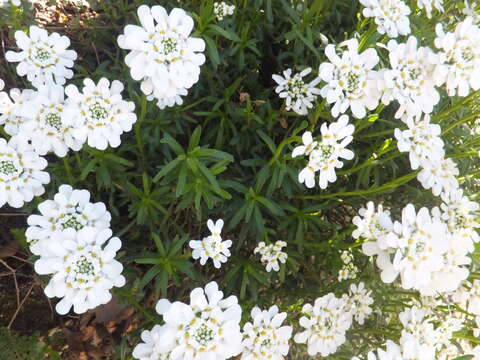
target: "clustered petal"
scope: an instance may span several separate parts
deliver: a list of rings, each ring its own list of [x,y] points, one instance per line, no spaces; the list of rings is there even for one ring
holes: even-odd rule
[[[181,97],[187,95],[188,90],[199,80],[200,66],[206,61],[203,52],[205,48],[205,43],[202,39],[190,37],[194,24],[193,19],[181,9],[175,8],[168,14],[164,8],[158,5],[151,7],[142,4],[137,11],[141,26],[133,25],[126,25],[123,34],[118,37],[118,45],[123,49],[131,51],[125,58],[125,62],[130,69],[130,73],[133,79],[141,82],[141,89],[150,101],[156,98],[158,106],[162,109],[168,106],[180,105],[184,102]]]
[[[221,233],[224,223],[222,219],[217,220],[215,223],[210,218],[207,222],[208,227],[212,234],[200,240],[191,240],[188,245],[193,249],[192,256],[195,260],[200,258],[201,265],[205,265],[208,259],[211,258],[214,264],[215,268],[220,268],[222,263],[225,263],[231,254],[229,249],[232,244],[232,240],[222,240]]]
[[[261,262],[265,264],[267,272],[270,272],[272,269],[277,272],[280,270],[279,263],[285,263],[288,256],[288,254],[282,251],[282,248],[287,246],[287,243],[283,241],[278,241],[273,244],[266,245],[264,242],[260,242],[254,250],[254,254],[259,253],[261,256]]]
[[[59,85],[63,85],[67,79],[73,78],[73,71],[69,69],[72,67],[77,57],[76,51],[71,50],[67,50],[70,45],[70,41],[68,37],[53,33],[49,35],[47,31],[36,26],[31,26],[29,30],[29,36],[24,32],[19,30],[15,32],[16,45],[20,48],[20,52],[8,51],[5,55],[8,62],[18,62],[17,69],[18,75],[22,76],[26,75],[28,80],[36,87],[43,85],[55,83]]]
[[[303,155],[309,156],[308,166],[299,172],[298,179],[300,183],[304,183],[309,188],[315,187],[315,174],[319,171],[319,184],[321,189],[325,189],[329,183],[335,182],[337,177],[334,169],[343,167],[343,163],[339,159],[351,160],[354,156],[354,152],[345,147],[353,140],[354,125],[349,124],[348,116],[342,115],[337,121],[330,124],[323,123],[321,127],[321,133],[322,137],[320,141],[314,141],[310,132],[306,132],[302,138],[304,144],[295,148],[292,153],[292,157]]]

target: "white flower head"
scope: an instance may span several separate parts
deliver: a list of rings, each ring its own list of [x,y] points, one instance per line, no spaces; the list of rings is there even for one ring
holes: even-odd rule
[[[309,109],[313,108],[313,104],[320,93],[320,90],[316,87],[320,81],[318,77],[309,83],[307,83],[302,79],[306,76],[311,73],[311,68],[307,68],[302,71],[292,76],[292,70],[288,69],[283,72],[283,77],[279,75],[272,75],[273,80],[278,84],[275,90],[279,97],[285,100],[286,110],[288,111],[292,110],[300,115],[307,115]]]
[[[215,2],[214,5],[214,13],[217,18],[218,21],[223,21],[224,17],[233,15],[235,10],[235,5],[230,5],[225,2],[221,1],[223,2]]]
[[[283,360],[288,353],[289,349],[289,341],[292,335],[292,326],[281,326],[287,315],[285,312],[281,313],[278,312],[278,307],[274,305],[268,310],[262,310],[255,306],[251,312],[252,322],[248,322],[244,325],[243,332],[243,340],[242,344],[243,348],[241,359],[244,360],[270,359],[275,360]]]
[[[69,85],[64,89],[68,97],[69,107],[67,111],[68,116],[75,119],[75,129],[72,135],[81,142],[87,142],[89,146],[101,150],[105,150],[109,145],[115,148],[119,146],[121,142],[120,136],[124,132],[130,131],[137,118],[134,112],[135,106],[133,102],[123,100],[121,93],[124,89],[123,84],[117,80],[111,82],[105,78],[100,79],[97,85],[90,79],[88,78],[83,81],[84,86],[81,93],[75,85]]]
[[[205,61],[203,53],[205,49],[205,42],[199,38],[190,37],[194,24],[193,20],[183,9],[175,8],[168,14],[164,8],[158,5],[151,7],[142,4],[137,11],[141,26],[131,25],[126,26],[123,34],[118,37],[118,45],[123,49],[131,51],[125,58],[125,62],[130,69],[130,73],[133,79],[141,82],[141,89],[148,99],[157,98],[159,106],[171,106],[182,101],[177,98],[186,94],[187,89],[191,88],[199,79],[200,67]]]
[[[438,11],[443,12],[444,11],[443,6],[443,0],[417,0],[417,5],[420,9],[424,9],[426,12],[429,19],[432,17],[432,12],[433,8],[437,9]]]
[[[287,243],[283,241],[278,241],[274,244],[267,245],[263,242],[260,242],[254,250],[254,254],[259,253],[261,256],[261,261],[266,267],[267,272],[270,272],[272,269],[277,272],[280,270],[279,263],[285,263],[288,256],[288,254],[282,251],[282,248],[287,246]]]
[[[218,286],[215,281],[205,285],[205,289],[199,288],[194,289],[190,295],[190,304],[179,302],[170,303],[167,299],[160,300],[156,307],[157,312],[162,315],[165,323],[162,333],[158,338],[157,349],[164,348],[169,352],[169,358],[157,351],[156,358],[160,355],[160,359],[179,360],[187,359],[196,360],[210,359],[215,360],[225,360],[240,354],[242,350],[242,335],[240,330],[241,308],[235,295],[223,300],[223,292],[218,290]]]
[[[397,237],[397,249],[393,263],[394,268],[400,275],[403,289],[415,289],[420,291],[424,295],[431,295],[436,292],[432,285],[433,281],[433,275],[437,272],[441,271],[444,265],[444,257],[449,248],[448,229],[445,223],[438,218],[431,216],[428,208],[421,208],[417,213],[413,205],[409,204],[402,210],[402,221],[394,223],[394,232]]]
[[[400,35],[407,35],[411,32],[410,25],[409,16],[411,12],[410,8],[401,0],[360,0],[360,3],[364,6],[363,15],[366,17],[373,17],[378,27],[377,30],[380,34],[385,34],[394,39]]]
[[[379,87],[383,91],[382,102],[386,105],[395,100],[399,103],[400,107],[395,115],[396,118],[400,118],[404,115],[408,117],[419,116],[422,112],[428,114],[432,112],[434,106],[440,101],[440,96],[435,87],[433,75],[434,67],[434,55],[432,50],[427,47],[417,47],[417,40],[414,36],[410,36],[406,43],[398,43],[394,40],[390,40],[387,45],[391,69],[380,70],[381,78],[379,82]]]
[[[144,360],[170,360],[170,353],[174,346],[173,341],[167,341],[165,335],[168,331],[168,325],[156,325],[150,330],[144,330],[141,334],[141,339],[143,342],[138,344],[133,350],[132,354],[135,359]]]
[[[363,325],[366,318],[367,318],[371,315],[373,310],[371,306],[374,301],[371,295],[371,291],[365,288],[365,284],[361,281],[358,285],[354,284],[350,285],[349,293],[343,295],[346,305],[345,310],[351,313],[358,324]]]
[[[30,246],[30,250],[36,255],[50,254],[56,251],[49,248],[56,243],[49,240],[53,237],[62,237],[62,232],[68,229],[80,230],[86,227],[93,227],[100,230],[105,229],[110,227],[111,216],[104,203],[90,203],[90,191],[73,189],[70,185],[61,185],[53,200],[47,200],[39,204],[38,208],[40,215],[30,215],[27,220],[29,226],[26,231],[25,235]]]
[[[74,65],[77,55],[75,51],[66,49],[70,46],[70,41],[68,37],[55,33],[49,35],[47,31],[36,26],[31,26],[28,37],[25,32],[19,30],[15,32],[16,45],[20,48],[20,52],[8,51],[5,55],[8,62],[18,62],[17,70],[17,74],[21,76],[27,76],[27,79],[36,87],[46,84],[57,83],[55,84],[62,85],[73,76],[73,72],[70,68]]]
[[[417,178],[425,189],[431,189],[433,194],[436,196],[440,196],[442,194],[448,194],[458,190],[459,184],[456,177],[459,175],[459,171],[455,162],[451,159],[442,158],[440,161],[436,161],[426,160],[421,163],[422,169],[418,175]]]
[[[436,360],[436,347],[438,344],[438,334],[433,325],[426,317],[426,313],[424,309],[420,309],[416,307],[412,307],[405,310],[398,315],[403,327],[401,334],[400,342],[403,352],[403,356],[405,360],[415,359]]]
[[[310,356],[314,356],[320,354],[323,358],[336,352],[339,346],[343,344],[346,340],[346,332],[352,324],[352,313],[345,311],[346,304],[344,299],[337,298],[332,292],[322,297],[316,299],[313,306],[310,303],[303,306],[302,311],[305,315],[301,317],[299,323],[305,330],[296,334],[294,338],[296,343],[307,343],[307,351]]]
[[[41,275],[52,275],[49,283],[45,289],[45,293],[49,298],[58,297],[63,299],[56,306],[56,311],[63,315],[68,313],[72,307],[75,313],[80,314],[110,301],[112,296],[110,290],[114,287],[122,287],[125,283],[125,278],[121,275],[123,268],[122,264],[114,259],[117,252],[121,247],[121,240],[116,237],[111,238],[113,232],[109,229],[99,229],[91,227],[85,227],[78,231],[70,227],[59,234],[54,234],[50,239],[49,249],[53,252],[42,256],[35,263],[35,271]]]
[[[45,190],[44,185],[50,183],[50,177],[48,173],[43,171],[48,165],[47,161],[32,149],[31,146],[19,139],[12,138],[8,142],[4,139],[0,137],[0,208],[6,204],[12,207],[19,208],[23,206],[25,202],[29,202],[33,200],[34,196],[38,196],[43,194]]]
[[[480,89],[480,80],[477,75],[480,71],[480,26],[474,23],[473,17],[468,17],[457,25],[454,32],[444,32],[442,24],[437,24],[436,29],[437,36],[435,40],[435,45],[440,51],[437,57],[437,65],[435,69],[434,77],[437,87],[445,83],[448,95],[453,96],[458,95],[463,97],[468,95],[472,89],[475,91]]]
[[[349,124],[349,120],[347,115],[342,115],[337,122],[332,123],[328,126],[324,122],[321,127],[322,140],[313,142],[309,133],[304,134],[302,138],[305,145],[295,148],[292,157],[308,153],[309,159],[307,166],[299,172],[298,179],[300,183],[304,183],[309,188],[315,187],[315,174],[319,171],[319,184],[321,189],[325,189],[329,183],[335,182],[337,178],[335,169],[343,167],[343,162],[338,159],[352,160],[354,156],[354,152],[345,147],[353,140],[354,125]]]
[[[364,118],[366,115],[366,109],[371,110],[375,109],[379,102],[381,95],[378,89],[377,81],[378,73],[372,69],[378,64],[379,60],[375,49],[371,48],[359,54],[358,51],[358,40],[351,39],[342,43],[348,48],[340,56],[336,54],[334,45],[327,45],[325,49],[325,53],[330,62],[325,62],[320,65],[319,74],[320,78],[327,83],[321,90],[321,96],[325,98],[329,104],[334,104],[331,111],[333,117],[337,117],[341,114],[345,113],[349,107],[356,118]]]
[[[22,90],[14,88],[9,93],[5,92],[0,92],[0,125],[4,125],[4,129],[7,134],[13,136],[18,134],[20,125],[29,119],[23,116],[25,106],[30,108],[32,99],[35,93],[32,89],[26,89]]]
[[[438,161],[442,160],[445,154],[444,149],[444,143],[440,137],[441,131],[441,127],[437,124],[430,124],[430,116],[426,114],[423,119],[419,116],[415,118],[407,118],[405,121],[409,129],[402,131],[399,129],[395,129],[395,136],[397,140],[397,145],[400,152],[409,152],[409,157],[412,170],[417,170],[424,161]]]
[[[220,219],[214,222],[210,218],[207,222],[207,225],[212,234],[200,240],[190,240],[189,245],[193,250],[191,255],[195,259],[200,259],[201,266],[205,264],[210,257],[214,264],[215,268],[220,268],[222,263],[226,262],[231,254],[229,249],[232,244],[231,240],[222,241],[221,232],[224,223],[222,219]]]
[[[19,129],[18,136],[31,143],[33,148],[41,155],[45,155],[50,152],[54,152],[57,156],[62,157],[66,156],[68,150],[79,151],[84,143],[74,137],[74,118],[69,116],[66,112],[67,106],[64,97],[64,88],[60,85],[51,84],[39,86],[38,91],[32,94],[29,103],[24,104],[21,110],[21,114],[26,120],[19,125]]]

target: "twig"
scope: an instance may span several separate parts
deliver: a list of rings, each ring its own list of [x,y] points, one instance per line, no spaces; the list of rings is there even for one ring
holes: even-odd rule
[[[10,329],[12,324],[17,316],[21,308],[26,300],[30,294],[32,290],[35,285],[35,283],[33,283],[30,287],[27,293],[19,305],[8,325],[7,328]]]
[[[21,305],[20,304],[20,294],[18,286],[17,278],[16,277],[16,273],[15,269],[14,269],[8,265],[5,261],[1,260],[0,259],[0,263],[4,265],[6,268],[10,270],[14,278],[15,290],[16,288],[17,306]]]

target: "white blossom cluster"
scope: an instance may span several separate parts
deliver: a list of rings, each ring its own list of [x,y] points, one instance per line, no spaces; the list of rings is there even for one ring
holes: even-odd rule
[[[110,227],[111,216],[103,203],[90,203],[90,193],[86,190],[77,190],[68,185],[62,185],[53,200],[47,200],[39,204],[38,208],[40,215],[29,215],[26,236],[31,252],[39,257],[35,262],[35,271],[40,275],[53,275],[44,291],[49,298],[56,297],[61,298],[56,307],[56,311],[60,314],[67,314],[72,307],[75,313],[83,313],[100,305],[108,303],[112,297],[110,290],[114,287],[122,287],[125,283],[125,278],[121,275],[123,268],[122,264],[114,259],[117,251],[121,248],[121,240],[113,236]]]
[[[407,205],[402,212],[402,220],[393,222],[388,212],[384,212],[380,206],[377,211],[373,203],[369,203],[366,209],[361,209],[360,216],[355,217],[353,221],[357,228],[352,235],[356,238],[362,238],[366,240],[363,244],[363,252],[369,256],[377,255],[377,264],[381,271],[381,277],[384,282],[391,283],[400,275],[401,284],[404,289],[414,289],[425,295],[455,291],[469,275],[468,265],[472,262],[469,256],[474,250],[474,243],[478,241],[478,235],[475,230],[479,226],[475,219],[477,215],[478,205],[463,197],[463,193],[459,191],[453,201],[446,197],[441,208],[435,208],[430,211],[426,208],[422,208],[417,212],[412,204]]]
[[[279,97],[285,100],[286,111],[292,110],[299,115],[307,115],[309,109],[313,108],[313,105],[321,91],[315,86],[321,81],[318,77],[307,84],[303,79],[304,77],[311,73],[312,69],[311,68],[307,68],[299,73],[292,75],[292,70],[288,69],[283,72],[283,77],[280,75],[272,75],[273,80],[278,84],[275,90]]]
[[[363,324],[366,318],[370,316],[372,312],[371,304],[373,304],[373,299],[370,295],[370,291],[366,289],[364,283],[359,283],[358,285],[352,284],[348,293],[339,298],[332,293],[316,299],[313,305],[309,304],[305,304],[302,309],[303,316],[300,319],[299,323],[303,331],[296,334],[294,338],[296,343],[307,343],[307,351],[310,356],[314,356],[318,354],[323,357],[334,354],[337,350],[346,340],[346,332],[351,328],[354,318],[359,324]]]
[[[343,162],[338,159],[352,160],[354,156],[354,152],[346,148],[353,139],[354,125],[349,124],[349,120],[347,115],[342,115],[337,121],[330,124],[323,123],[320,130],[322,136],[319,142],[313,139],[311,132],[305,132],[302,137],[303,145],[295,147],[292,153],[292,158],[302,155],[308,156],[308,165],[298,174],[298,179],[300,183],[304,183],[309,188],[313,188],[316,182],[315,178],[317,171],[319,174],[319,185],[321,189],[325,189],[329,183],[334,183],[337,179],[335,169],[343,167]]]
[[[235,5],[230,5],[225,2],[221,1],[223,2],[216,2],[215,1],[213,10],[216,17],[218,21],[222,21],[226,16],[230,16],[234,14],[235,9]]]
[[[136,346],[132,355],[137,359],[144,360],[158,359],[181,360],[186,359],[197,360],[206,359],[225,360],[238,355],[242,352],[242,337],[240,322],[242,310],[235,295],[224,299],[223,291],[219,291],[216,281],[206,284],[205,289],[197,288],[190,293],[190,303],[176,302],[172,303],[165,299],[160,300],[156,306],[156,311],[163,316],[164,325],[157,325],[150,331],[146,330],[142,334],[143,343]]]
[[[282,251],[282,248],[287,246],[287,243],[283,241],[278,241],[273,244],[266,245],[264,242],[260,242],[254,250],[255,254],[259,253],[261,256],[261,262],[265,265],[267,273],[273,270],[277,272],[280,270],[279,262],[281,263],[285,263],[288,256],[288,254]]]
[[[118,37],[118,45],[123,49],[130,51],[125,58],[125,62],[130,69],[131,77],[137,81],[141,81],[141,90],[146,95],[148,100],[156,99],[159,108],[163,109],[168,106],[180,105],[184,102],[181,97],[187,95],[188,91],[199,79],[200,67],[205,61],[203,53],[205,49],[205,43],[202,39],[190,37],[194,24],[193,20],[183,9],[175,8],[169,13],[160,5],[151,6],[141,5],[137,12],[141,26],[133,25],[127,25],[124,29],[124,33]]]
[[[215,268],[220,268],[222,263],[225,263],[231,254],[229,249],[232,244],[232,240],[222,240],[221,233],[224,223],[222,219],[220,219],[214,222],[210,218],[207,222],[207,226],[211,233],[212,234],[202,239],[204,240],[191,240],[188,245],[193,249],[192,256],[195,259],[200,259],[201,265],[205,265],[208,259],[212,259]]]
[[[343,251],[340,257],[343,263],[343,265],[338,274],[338,281],[342,281],[351,279],[355,279],[359,270],[357,266],[354,264],[353,259],[353,255],[351,252],[347,251]]]

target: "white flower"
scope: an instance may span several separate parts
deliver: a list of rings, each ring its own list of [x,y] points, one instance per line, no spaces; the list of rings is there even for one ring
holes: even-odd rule
[[[205,48],[205,43],[202,39],[190,37],[194,24],[193,19],[181,9],[175,8],[169,13],[161,6],[149,7],[141,4],[137,11],[141,26],[131,25],[126,26],[123,34],[118,37],[118,44],[122,49],[131,50],[125,58],[125,62],[130,69],[130,73],[133,79],[141,82],[141,89],[148,99],[156,98],[161,106],[171,106],[176,103],[181,103],[178,98],[182,95],[199,80],[200,66],[206,61],[203,52]]]
[[[315,187],[315,173],[319,171],[319,182],[320,188],[325,189],[329,182],[334,183],[337,177],[334,169],[343,167],[343,163],[338,158],[350,160],[354,157],[354,152],[345,148],[353,139],[354,126],[349,123],[348,116],[342,115],[337,122],[332,123],[328,127],[326,123],[322,123],[321,130],[322,137],[321,141],[315,142],[311,141],[311,134],[306,133],[302,138],[305,145],[295,148],[291,157],[309,153],[309,160],[307,166],[299,172],[298,179],[300,183],[304,183],[309,188]]]
[[[182,360],[186,359],[197,360],[225,360],[240,354],[242,350],[242,335],[240,330],[241,308],[238,304],[237,298],[233,295],[223,300],[223,293],[218,290],[217,282],[211,282],[205,286],[205,290],[201,288],[196,288],[190,293],[190,305],[180,302],[171,303],[165,299],[160,300],[156,307],[157,312],[162,315],[165,323],[164,328],[157,344],[158,348],[166,348],[169,353],[169,357],[162,357],[171,360]]]
[[[411,12],[410,8],[401,0],[360,0],[360,2],[365,8],[362,13],[366,17],[373,17],[378,27],[377,31],[381,34],[385,34],[394,39],[400,35],[406,35],[411,32],[409,19],[408,17]]]
[[[64,230],[69,229],[80,230],[86,227],[94,227],[100,230],[105,229],[110,227],[111,216],[104,203],[90,203],[90,192],[86,190],[75,190],[69,185],[61,185],[53,200],[47,200],[39,204],[38,209],[41,215],[30,215],[27,221],[29,226],[26,231],[25,235],[33,254],[42,256],[45,252],[50,253],[54,250],[49,250],[49,245],[51,237],[61,237]]]
[[[422,208],[416,213],[414,206],[409,204],[402,210],[402,222],[394,222],[394,231],[397,238],[397,249],[393,263],[394,268],[400,275],[403,289],[416,289],[425,295],[431,295],[436,292],[432,288],[432,275],[436,272],[441,271],[444,264],[443,258],[449,248],[448,229],[446,225],[440,219],[431,216],[428,208]]]
[[[27,120],[23,115],[24,107],[29,107],[34,96],[35,92],[30,89],[21,90],[14,88],[16,89],[11,89],[9,93],[5,92],[0,92],[0,125],[4,125],[5,132],[9,135],[17,135],[19,131],[19,126]]]
[[[217,18],[218,21],[222,21],[221,20],[228,15],[233,15],[235,10],[235,6],[234,5],[230,5],[222,1],[223,2],[215,2],[214,5],[214,13]]]
[[[211,258],[214,264],[215,268],[220,268],[222,263],[225,263],[231,254],[229,249],[232,244],[231,240],[222,241],[221,232],[224,223],[222,219],[217,220],[215,223],[210,219],[207,221],[207,225],[212,234],[200,240],[190,240],[189,245],[193,250],[192,255],[193,259],[200,259],[201,265],[205,265],[206,261]]]
[[[359,270],[357,266],[353,263],[353,254],[347,251],[343,251],[341,255],[341,260],[342,260],[344,264],[340,270],[339,269],[338,277],[338,281],[342,281],[350,279],[355,279]]]
[[[1,78],[0,80],[0,91],[4,89],[5,84],[3,80]]]
[[[242,343],[243,350],[241,360],[256,360],[260,359],[283,360],[288,353],[289,349],[289,341],[292,335],[292,326],[281,326],[287,316],[286,312],[278,313],[278,307],[274,305],[268,310],[261,311],[258,307],[254,307],[251,312],[251,316],[253,323],[248,322],[244,325],[243,332],[244,339]]]
[[[473,18],[473,22],[478,24],[480,21],[480,16],[477,12],[476,9],[478,9],[478,5],[476,5],[475,0],[472,4],[472,7],[469,3],[468,0],[465,0],[464,3],[464,8],[462,12],[467,17],[471,17]]]
[[[358,40],[351,39],[341,44],[347,46],[347,50],[342,53],[341,57],[336,54],[334,45],[327,45],[324,52],[330,61],[322,63],[319,68],[319,77],[328,84],[321,89],[321,96],[325,98],[329,104],[334,104],[331,111],[332,114],[335,118],[344,113],[349,107],[356,118],[364,118],[366,115],[366,109],[371,110],[375,109],[379,102],[381,95],[378,90],[377,81],[377,72],[372,69],[378,64],[379,60],[375,49],[371,48],[359,54],[358,51]]]
[[[480,206],[478,203],[471,201],[463,194],[463,190],[459,189],[447,194],[442,194],[442,200],[445,202],[441,205],[442,213],[442,219],[446,221],[450,231],[451,232],[456,234],[457,246],[461,245],[464,248],[470,253],[474,251],[474,243],[480,242],[480,237],[475,229],[480,228],[480,224],[477,220],[479,214]]]
[[[279,97],[285,100],[286,110],[288,111],[292,110],[300,115],[307,115],[308,109],[313,108],[313,104],[316,100],[318,95],[320,94],[320,90],[315,86],[321,81],[318,77],[309,83],[306,83],[302,78],[311,73],[311,68],[307,68],[292,77],[292,70],[288,69],[283,72],[283,77],[279,75],[272,75],[273,80],[278,84],[275,90]]]
[[[480,79],[477,75],[480,71],[480,27],[474,23],[474,19],[468,16],[465,20],[457,24],[454,32],[449,32],[445,33],[441,24],[437,24],[436,29],[437,38],[435,40],[435,46],[440,50],[437,60],[438,65],[435,70],[434,76],[437,86],[446,83],[447,92],[449,96],[466,96],[470,93],[470,89],[475,90],[480,89]]]
[[[401,105],[394,117],[401,118],[404,114],[408,117],[418,116],[422,112],[428,114],[432,112],[434,106],[440,101],[440,96],[435,87],[433,78],[434,64],[434,55],[432,50],[427,47],[421,47],[417,48],[417,40],[414,36],[410,36],[406,43],[398,43],[394,40],[390,40],[387,45],[391,69],[384,69],[380,71],[381,75],[381,79],[379,83],[380,89],[383,90],[382,102],[386,105],[395,100]]]
[[[50,183],[50,177],[48,173],[44,171],[48,164],[46,160],[38,155],[29,145],[17,139],[12,139],[8,142],[4,139],[0,137],[0,208],[6,204],[15,208],[23,207],[24,203],[32,201],[34,196],[38,196],[43,194],[45,190],[43,185]]]
[[[378,205],[378,211],[373,202],[369,202],[366,207],[359,210],[359,216],[355,216],[352,222],[357,227],[351,234],[355,239],[362,238],[368,240],[362,243],[362,250],[365,255],[370,256],[377,256],[377,266],[382,270],[381,275],[382,281],[389,283],[393,281],[399,273],[394,269],[390,257],[395,251],[395,244],[391,242],[390,234],[393,230],[393,223],[389,210],[384,210],[382,205]]]
[[[22,76],[26,75],[28,80],[36,87],[54,82],[59,85],[63,85],[67,79],[72,78],[74,72],[68,68],[72,68],[77,55],[75,51],[66,49],[70,46],[70,41],[68,37],[55,33],[49,35],[47,31],[36,26],[31,26],[28,37],[24,31],[16,31],[15,34],[16,43],[20,50],[19,52],[8,51],[5,55],[8,62],[18,62],[17,71],[18,75]]]
[[[124,89],[123,83],[115,79],[111,84],[108,79],[102,78],[96,85],[89,77],[83,81],[84,86],[81,93],[75,85],[68,85],[65,89],[65,93],[67,94],[70,107],[67,111],[68,116],[72,117],[75,121],[75,129],[73,134],[79,141],[83,142],[87,141],[89,146],[101,150],[105,150],[109,145],[115,148],[119,146],[121,142],[120,136],[124,132],[130,131],[137,118],[134,112],[135,106],[133,102],[123,100],[121,93]]]
[[[401,334],[400,342],[403,352],[403,358],[406,360],[414,360],[418,359],[427,360],[435,360],[436,346],[438,343],[438,335],[432,323],[425,319],[425,310],[413,307],[403,311],[398,315],[403,327]]]
[[[141,338],[143,342],[137,345],[133,350],[132,354],[135,359],[144,360],[170,360],[170,353],[174,346],[173,341],[166,342],[165,334],[168,332],[168,326],[164,325],[156,325],[150,330],[144,330],[141,334]]]
[[[409,129],[402,131],[399,129],[395,129],[395,136],[397,140],[397,145],[400,152],[408,152],[412,170],[418,169],[425,160],[438,161],[442,160],[445,154],[444,149],[444,143],[440,137],[441,131],[441,127],[436,124],[430,124],[430,115],[425,115],[421,120],[421,116],[414,118],[409,117],[405,121]]]
[[[441,12],[443,12],[444,11],[443,6],[443,0],[417,0],[417,6],[421,9],[425,9],[428,18],[430,19],[432,15],[432,11],[434,7],[436,9]]]
[[[302,139],[303,145],[302,145],[295,147],[292,153],[292,158],[302,155],[306,155],[307,156],[317,147],[318,143],[318,142],[313,140],[312,133],[308,131],[302,135]]]
[[[45,155],[50,152],[54,152],[57,156],[62,157],[66,156],[68,150],[79,151],[84,143],[74,138],[74,118],[69,116],[66,112],[66,104],[64,98],[64,86],[51,84],[39,87],[37,92],[31,95],[30,101],[21,108],[21,114],[26,120],[19,125],[19,131],[17,135],[26,141],[30,142],[35,150],[41,155]]]
[[[51,274],[52,276],[49,283],[45,289],[45,293],[49,298],[58,297],[63,299],[56,306],[56,311],[63,315],[68,313],[72,306],[75,313],[81,314],[100,305],[108,303],[111,299],[110,289],[114,287],[122,287],[125,283],[125,279],[121,274],[123,265],[114,259],[116,253],[121,247],[121,241],[116,237],[111,238],[113,232],[109,229],[98,229],[90,227],[85,227],[78,231],[71,228],[66,229],[61,233],[53,234],[50,240],[49,247],[51,253],[42,255],[35,263],[35,271],[41,275]]]
[[[355,320],[358,324],[363,325],[366,318],[368,318],[372,314],[372,310],[371,306],[374,302],[371,296],[371,291],[367,290],[363,282],[359,282],[358,286],[355,284],[351,284],[348,295],[344,294],[342,298],[344,299],[346,304],[345,311],[352,313]]]
[[[372,351],[368,353],[368,360],[405,360],[402,354],[402,350],[400,346],[392,341],[387,339],[386,346],[386,350],[380,349],[376,350],[377,355]],[[358,356],[351,359],[354,360],[359,360]]]
[[[307,351],[310,356],[314,356],[318,354],[325,357],[336,352],[338,347],[346,341],[346,332],[352,324],[352,313],[344,311],[345,307],[345,300],[337,298],[332,292],[322,297],[316,299],[313,306],[310,303],[303,306],[302,311],[305,315],[301,317],[299,323],[301,327],[305,328],[304,332],[297,333],[294,338],[296,343],[307,343]]]
[[[418,175],[417,178],[425,189],[431,189],[433,194],[437,197],[443,193],[448,194],[457,190],[459,186],[458,181],[455,177],[459,175],[459,171],[455,163],[452,159],[442,159],[439,161],[423,161],[422,166],[423,168]]]
[[[480,280],[474,280],[468,292],[468,307],[465,309],[470,313],[476,315],[480,315]]]
[[[278,241],[274,244],[267,245],[263,242],[260,242],[256,248],[254,249],[254,253],[260,253],[261,257],[261,262],[265,264],[267,272],[270,272],[273,268],[273,270],[278,272],[280,268],[278,262],[285,263],[288,256],[288,254],[282,251],[282,248],[287,246],[287,243],[283,241]]]

